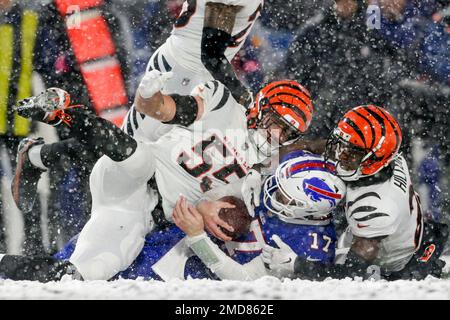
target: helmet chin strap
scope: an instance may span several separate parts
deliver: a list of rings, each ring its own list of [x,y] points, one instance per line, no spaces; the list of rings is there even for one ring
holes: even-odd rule
[[[363,177],[368,175],[363,175],[361,168],[361,164],[365,162],[381,148],[384,141],[385,141],[385,137],[383,135],[378,143],[375,148],[374,148],[369,152],[361,159],[360,164],[357,169],[349,171],[342,168],[340,164],[340,161],[337,162],[336,167],[336,172],[338,177],[345,181],[356,181]],[[335,155],[336,159],[339,159],[338,148],[335,150],[336,154]],[[373,174],[375,174],[380,171],[383,167],[378,170],[378,171]]]
[[[358,180],[363,177],[373,176],[374,175],[380,171],[388,165],[388,163],[378,169],[377,171],[370,175],[364,175],[362,172],[361,168],[361,164],[368,160],[371,156],[375,154],[382,146],[384,141],[385,141],[385,136],[381,136],[380,140],[374,149],[373,149],[361,159],[361,162],[359,167],[358,168],[352,175],[348,176],[341,176],[339,177],[345,181],[354,181]],[[346,170],[340,169],[344,172]],[[335,167],[338,169],[339,166]],[[395,156],[394,159],[396,158]]]

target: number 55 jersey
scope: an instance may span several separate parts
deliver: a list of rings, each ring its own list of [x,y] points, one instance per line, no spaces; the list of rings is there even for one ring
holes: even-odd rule
[[[155,176],[159,192],[163,200],[163,207],[166,218],[170,218],[175,203],[182,193],[190,202],[195,203],[201,198],[203,193],[214,188],[237,180],[245,176],[251,166],[263,160],[259,157],[255,147],[248,138],[247,122],[244,107],[236,102],[227,88],[218,81],[211,81],[203,85],[198,86],[193,94],[202,97],[204,104],[204,110],[202,118],[187,127],[177,126],[158,140],[148,145],[151,149],[150,153],[154,155],[155,167]]]

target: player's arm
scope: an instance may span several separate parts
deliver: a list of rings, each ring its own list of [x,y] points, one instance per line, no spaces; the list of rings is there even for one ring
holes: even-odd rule
[[[357,277],[367,278],[372,275],[369,271],[369,267],[372,265],[378,254],[382,237],[378,237],[372,239],[356,237],[349,252],[348,252],[345,263],[337,265],[328,264],[318,261],[309,261],[303,257],[297,256],[291,248],[280,239],[274,240],[279,248],[274,248],[267,245],[263,251],[263,259],[267,268],[275,272],[290,271],[299,277],[311,280],[323,280],[328,277],[339,279],[348,277],[352,278]]]
[[[342,279],[348,277],[353,278],[358,277],[367,278],[371,276],[369,267],[373,264],[378,255],[383,237],[371,238],[373,239],[366,238],[354,237],[353,243],[347,255],[345,263],[341,265],[329,265],[319,262],[314,262],[308,261],[302,257],[297,257],[294,266],[294,273],[312,280],[322,280],[327,277]]]
[[[236,207],[234,205],[227,202],[216,200],[210,200],[206,197],[204,197],[196,204],[195,208],[195,212],[200,214],[202,218],[202,225],[204,225],[210,234],[223,241],[228,241],[233,240],[228,236],[223,232],[223,228],[233,233],[234,229],[229,224],[219,217],[219,213],[221,209],[232,208]],[[187,205],[186,199],[182,195],[177,201],[174,210],[174,214],[178,212],[183,212],[183,210]]]
[[[220,249],[205,233],[203,219],[201,215],[195,208],[184,203],[178,203],[174,211],[173,216],[174,221],[178,227],[186,233],[186,243],[210,270],[214,272],[220,279],[247,281],[254,280],[268,274],[264,266],[261,258],[257,257],[248,263],[243,265],[233,260]]]
[[[201,52],[201,60],[205,66],[215,79],[220,81],[228,87],[236,101],[245,104],[252,96],[245,86],[240,82],[235,73],[232,66],[225,56],[225,51],[232,38],[231,34],[234,26],[237,13],[242,9],[242,6],[228,5],[220,3],[207,2],[205,11],[204,26],[202,31]]]
[[[204,232],[200,235],[195,237],[187,237],[186,242],[188,245],[209,269],[217,275],[220,279],[225,280],[252,281],[269,274],[265,268],[261,258],[259,256],[245,264],[241,264],[235,261],[227,255],[214,243],[211,240]]]
[[[152,70],[145,75],[140,84],[136,94],[134,104],[138,112],[153,118],[167,124],[174,124],[188,126],[201,117],[204,110],[204,101],[200,96],[196,95],[183,96],[176,94],[164,95],[161,91],[166,81],[172,77],[172,72],[162,73],[157,70]]]

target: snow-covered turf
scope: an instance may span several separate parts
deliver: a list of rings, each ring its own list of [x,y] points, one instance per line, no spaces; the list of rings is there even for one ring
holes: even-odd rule
[[[0,299],[44,299],[48,300],[63,299],[182,299],[190,300],[205,299],[235,300],[258,299],[414,299],[450,299],[450,279],[441,279],[429,278],[423,281],[401,281],[391,282],[379,281],[375,282],[343,280],[329,280],[322,282],[315,282],[299,280],[279,280],[270,276],[253,282],[222,281],[200,280],[174,281],[167,282],[134,280],[120,280],[112,282],[98,281],[84,282],[64,279],[60,282],[53,282],[44,284],[35,282],[3,280],[0,281]],[[450,258],[446,257],[447,264],[446,273],[450,268]]]

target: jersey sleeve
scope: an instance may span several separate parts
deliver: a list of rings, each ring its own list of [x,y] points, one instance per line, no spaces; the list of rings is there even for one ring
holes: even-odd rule
[[[268,273],[260,256],[258,256],[246,264],[241,264],[235,261],[223,252],[216,244],[212,242],[210,238],[204,234],[192,238],[188,237],[186,239],[187,244],[209,269],[217,275],[220,279],[225,280],[250,281],[255,280],[263,276],[268,275]]]
[[[244,179],[239,179],[239,180],[220,186],[214,188],[204,193],[204,199],[212,201],[220,200],[219,199],[226,196],[233,196],[239,198],[243,200],[242,197],[241,189],[244,181]]]
[[[190,96],[199,96],[203,100],[204,106],[204,110],[201,119],[203,119],[214,113],[218,111],[223,111],[230,99],[234,99],[231,94],[230,90],[224,85],[220,82],[216,80],[212,80],[214,81],[209,81],[205,84],[201,84],[194,88]]]
[[[399,210],[398,206],[393,199],[383,199],[373,198],[372,200],[362,203],[358,202],[356,205],[349,206],[347,214],[347,219],[353,235],[364,238],[372,238],[392,235],[398,229],[400,221],[398,211]]]

